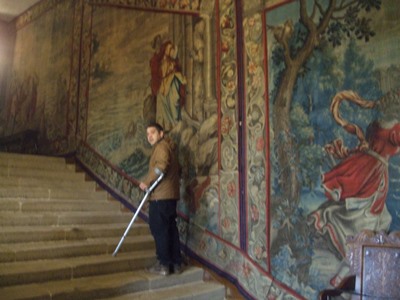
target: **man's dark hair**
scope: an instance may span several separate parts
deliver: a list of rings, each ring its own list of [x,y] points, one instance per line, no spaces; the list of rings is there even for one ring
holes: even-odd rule
[[[147,128],[153,127],[157,129],[158,132],[163,132],[164,130],[162,126],[158,123],[154,122],[150,122],[147,126]]]

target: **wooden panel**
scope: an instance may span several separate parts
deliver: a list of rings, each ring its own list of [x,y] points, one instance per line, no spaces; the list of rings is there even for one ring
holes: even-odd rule
[[[367,246],[363,247],[363,268],[361,276],[361,290],[362,298],[372,299],[370,297],[394,299],[400,298],[400,285],[399,287],[400,279],[400,248],[382,245],[377,246]]]

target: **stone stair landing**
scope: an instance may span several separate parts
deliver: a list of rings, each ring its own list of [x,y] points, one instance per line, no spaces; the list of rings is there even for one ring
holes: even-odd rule
[[[76,171],[75,165],[67,163],[61,158],[5,153],[0,153],[0,300],[21,299],[154,299],[225,299],[225,287],[217,283],[203,281],[204,271],[199,267],[187,266],[182,274],[163,277],[147,273],[144,269],[156,262],[154,243],[147,224],[138,219],[131,229],[116,257],[111,256],[133,215],[116,200],[111,198],[106,191],[98,188],[94,181],[87,181],[85,173]]]

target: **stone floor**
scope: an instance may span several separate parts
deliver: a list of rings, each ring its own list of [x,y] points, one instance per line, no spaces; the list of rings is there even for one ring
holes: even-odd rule
[[[207,281],[214,281],[224,285],[226,289],[226,300],[245,300],[245,299],[239,291],[236,286],[226,279],[220,276],[211,270],[205,267],[205,266],[194,260],[190,260],[190,264],[194,266],[202,267],[205,271],[204,280]]]

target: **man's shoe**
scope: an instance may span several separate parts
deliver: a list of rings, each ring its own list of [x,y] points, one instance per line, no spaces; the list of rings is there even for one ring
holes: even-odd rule
[[[183,272],[183,268],[181,264],[174,264],[173,267],[173,273],[176,274],[181,274]]]
[[[151,267],[147,269],[150,273],[159,275],[166,276],[170,274],[169,267],[161,264],[162,263],[158,262],[156,264]]]

